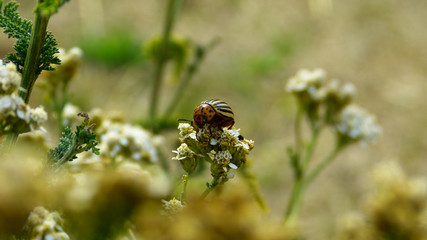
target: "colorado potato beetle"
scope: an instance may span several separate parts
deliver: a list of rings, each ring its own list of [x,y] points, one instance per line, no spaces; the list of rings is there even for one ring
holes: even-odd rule
[[[221,128],[228,127],[230,130],[234,125],[235,121],[234,120],[234,115],[232,109],[225,102],[218,99],[212,99],[210,100],[204,101],[197,106],[194,111],[192,124],[199,128],[203,128],[204,124],[209,124],[210,127],[216,127]]]

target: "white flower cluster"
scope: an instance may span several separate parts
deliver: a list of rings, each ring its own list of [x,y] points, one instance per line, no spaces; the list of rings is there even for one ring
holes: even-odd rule
[[[356,141],[360,141],[363,143],[371,142],[375,140],[378,135],[382,133],[381,127],[378,125],[375,117],[356,105],[349,105],[344,108],[337,123],[336,128],[339,134],[351,140]]]
[[[153,137],[149,132],[138,126],[133,126],[129,124],[114,122],[107,120],[103,121],[97,132],[99,132],[100,140],[99,148],[101,149],[101,155],[108,156],[120,160],[123,158],[127,158],[139,161],[156,162],[158,161],[158,155],[156,147],[159,143],[160,139]]]
[[[356,89],[353,84],[349,83],[343,84],[342,86],[338,80],[334,79],[324,86],[320,86],[316,91],[311,91],[313,92],[312,97],[314,101],[320,102],[325,101],[325,100],[330,102],[328,103],[343,105],[347,104],[349,101],[353,99],[356,93]]]
[[[77,64],[81,61],[83,54],[82,50],[78,47],[73,47],[67,52],[66,53],[65,49],[60,48],[58,53],[56,55],[61,61],[61,66],[67,66],[71,64]]]
[[[32,108],[27,105],[17,94],[21,78],[20,74],[16,70],[15,64],[9,63],[3,65],[1,59],[0,62],[0,134],[10,132],[22,133],[39,129],[41,124],[47,120],[47,114],[42,107]],[[9,129],[2,129],[6,127]]]
[[[62,125],[65,126],[70,126],[73,122],[77,122],[78,118],[77,114],[82,111],[76,106],[70,103],[67,103],[64,107],[62,113],[62,118],[63,120]]]
[[[164,200],[162,200],[162,201],[164,205],[163,206],[164,211],[168,216],[174,215],[182,211],[184,208],[185,207],[181,201],[176,199],[177,198],[174,198],[168,201]]]
[[[185,139],[190,138],[194,140],[196,139],[196,134],[193,128],[190,124],[186,123],[180,123],[178,127],[179,133],[180,141],[184,141]]]
[[[71,48],[68,52],[61,48],[59,49],[59,53],[58,53],[54,56],[58,57],[61,61],[61,65],[56,65],[53,67],[57,70],[47,72],[47,76],[48,76],[54,79],[51,79],[55,81],[62,79],[64,79],[69,80],[76,72],[81,62],[82,57],[83,53],[81,49],[77,47],[73,47],[75,48]]]
[[[34,240],[70,240],[69,236],[64,231],[62,228],[63,221],[60,216],[57,212],[51,212],[40,206],[35,208],[30,214],[28,218],[26,223],[25,228],[28,232],[31,239]]]
[[[174,160],[183,160],[189,158],[193,158],[195,157],[195,153],[192,151],[190,149],[187,144],[183,143],[178,147],[177,151],[172,151],[172,152],[177,154],[177,156],[172,158]]]
[[[326,76],[326,72],[322,69],[316,69],[312,71],[306,69],[302,69],[298,71],[296,75],[289,80],[286,86],[286,90],[289,92],[293,93],[297,93],[301,92],[306,91],[310,93],[313,93],[316,88],[317,87],[321,85],[325,80]]]
[[[307,101],[317,102],[330,101],[343,105],[347,104],[354,96],[356,94],[356,90],[353,84],[348,83],[341,85],[339,81],[335,79],[330,81],[326,84],[326,72],[322,69],[315,69],[312,71],[305,69],[303,69],[298,71],[296,75],[291,78],[287,83],[286,87],[286,91],[297,95]]]
[[[377,123],[375,117],[356,105],[352,104],[352,102],[356,93],[356,89],[353,84],[349,83],[342,84],[337,80],[333,79],[326,82],[326,74],[324,70],[320,69],[316,69],[312,71],[302,69],[293,77],[289,80],[286,86],[286,90],[294,94],[303,113],[307,116],[313,127],[328,126],[333,127],[339,134],[341,140],[345,140],[346,143],[359,141],[363,143],[373,142],[377,136],[381,133],[381,128]]]
[[[253,149],[254,145],[254,141],[249,139],[239,139],[240,134],[239,131],[241,129],[224,129],[221,134],[219,138],[219,145],[223,147],[230,148],[235,148],[239,151],[242,150],[247,154]],[[212,139],[210,144],[215,145],[216,140]]]
[[[212,160],[216,162],[218,164],[225,165],[229,165],[232,158],[232,157],[231,153],[227,150],[215,152],[213,149],[208,155],[210,156]],[[233,165],[235,166],[234,163]]]
[[[14,92],[19,88],[21,80],[21,76],[20,75],[17,71],[16,69],[16,65],[11,62],[8,63],[4,65],[3,64],[2,60],[0,60],[0,95],[9,94],[13,93]]]

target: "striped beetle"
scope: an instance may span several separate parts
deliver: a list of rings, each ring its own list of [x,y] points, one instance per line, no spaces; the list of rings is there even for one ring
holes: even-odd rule
[[[209,124],[211,128],[212,127],[217,127],[221,128],[228,127],[229,130],[234,126],[235,121],[234,120],[234,115],[232,109],[225,102],[218,99],[212,99],[210,100],[204,101],[198,105],[194,111],[193,118],[193,124],[198,128],[202,128],[205,124]]]

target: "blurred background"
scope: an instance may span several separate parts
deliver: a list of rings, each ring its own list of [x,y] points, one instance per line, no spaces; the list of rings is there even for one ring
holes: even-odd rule
[[[341,216],[348,211],[362,207],[364,193],[370,184],[368,175],[374,163],[385,160],[397,160],[409,175],[425,175],[427,152],[427,102],[425,98],[427,70],[427,1],[369,0],[338,1],[334,0],[250,0],[186,0],[178,15],[173,35],[189,39],[197,44],[207,44],[218,37],[220,43],[210,51],[186,90],[173,117],[191,119],[195,106],[203,100],[219,98],[227,102],[233,109],[237,128],[241,129],[242,135],[255,141],[255,148],[250,155],[263,192],[270,208],[270,216],[282,218],[292,182],[292,175],[285,148],[293,142],[293,123],[296,110],[295,99],[284,90],[285,82],[301,68],[313,69],[319,67],[326,70],[329,79],[336,79],[354,84],[358,90],[354,101],[376,115],[384,133],[375,144],[367,146],[353,145],[344,151],[332,165],[326,169],[307,192],[301,219],[306,236],[310,239],[330,239]],[[71,102],[87,111],[96,107],[104,110],[121,112],[127,121],[138,123],[147,117],[153,78],[153,63],[147,60],[143,53],[144,46],[152,37],[161,34],[167,1],[151,0],[95,0],[72,0],[61,8],[50,20],[49,26],[62,48],[80,47],[84,54],[83,64],[70,86]],[[159,112],[163,113],[176,86],[168,74],[160,93]],[[322,156],[327,153],[333,143],[332,133],[325,132],[314,156]],[[36,1],[20,0],[19,12],[27,19],[33,19],[32,11]],[[172,129],[163,133],[170,143],[163,149],[168,157],[176,146],[177,130]],[[11,52],[14,41],[0,33],[0,58]],[[42,90],[35,88],[30,104],[34,106],[42,104]]]

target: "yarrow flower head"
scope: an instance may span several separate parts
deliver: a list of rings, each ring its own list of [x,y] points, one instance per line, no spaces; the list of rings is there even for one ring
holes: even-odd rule
[[[178,127],[179,131],[180,131],[179,133],[180,141],[184,141],[188,138],[192,139],[196,139],[196,134],[193,127],[190,124],[186,123],[180,123]]]
[[[35,208],[30,214],[27,220],[26,224],[24,228],[28,234],[31,239],[44,240],[68,240],[70,239],[67,233],[65,233],[62,227],[63,225],[63,221],[60,215],[56,212],[50,212],[43,207],[40,206]]]
[[[342,85],[338,80],[334,79],[335,80],[332,80],[319,90],[316,96],[314,97],[319,101],[325,101],[334,104],[343,106],[350,102],[354,97],[356,93],[356,90],[353,84],[349,83]]]
[[[292,93],[297,97],[299,106],[302,111],[302,114],[306,115],[313,130],[322,126],[330,126],[335,128],[341,141],[346,143],[355,142],[360,142],[364,143],[373,142],[381,132],[381,128],[376,121],[375,117],[356,105],[352,104],[352,102],[356,93],[356,89],[352,83],[342,83],[334,79],[327,82],[325,80],[326,75],[325,71],[321,69],[317,69],[310,71],[302,69],[293,77],[287,82],[286,90]]]
[[[74,76],[78,69],[82,60],[83,53],[81,49],[77,47],[73,47],[67,51],[64,49],[60,48],[58,53],[55,56],[61,60],[61,65],[54,65],[55,71],[46,71],[42,73],[48,80],[52,84],[56,85],[59,81],[63,80],[68,81]]]
[[[224,165],[228,165],[230,162],[232,158],[232,156],[230,152],[228,150],[216,152],[213,149],[212,152],[208,153],[208,154],[215,163],[216,161],[216,164]]]
[[[194,152],[189,148],[187,144],[183,143],[182,143],[180,147],[178,147],[177,151],[171,151],[177,154],[177,156],[172,158],[174,160],[178,160],[180,163],[183,169],[189,174],[191,174],[196,169],[200,156]]]
[[[33,129],[34,127],[35,126],[39,126],[39,125],[47,120],[47,114],[43,107],[37,107],[33,109],[30,109],[29,114],[29,120],[31,124],[30,125]]]
[[[326,72],[322,69],[315,69],[311,71],[303,69],[298,71],[296,75],[290,78],[285,87],[286,91],[292,93],[297,99],[300,106],[306,113],[311,120],[317,121],[319,118],[320,105],[322,104],[324,98],[325,92],[323,88],[326,77]]]
[[[158,157],[157,146],[159,142],[146,130],[138,126],[133,126],[129,124],[114,122],[108,120],[102,122],[102,125],[97,130],[98,133],[99,131],[101,155],[106,155],[115,159],[116,161],[125,158],[153,163],[158,161]]]
[[[2,60],[0,60],[0,95],[7,95],[12,93],[16,93],[20,85],[21,80],[21,76],[19,72],[16,70],[16,66],[15,64],[11,62],[5,64],[4,65]]]
[[[169,216],[171,216],[175,215],[183,210],[185,206],[181,201],[175,198],[172,199],[168,201],[164,200],[162,200],[163,204],[164,213]]]
[[[180,139],[183,144],[175,151],[178,155],[174,159],[186,156],[197,156],[206,160],[211,164],[211,175],[221,183],[225,182],[232,177],[230,170],[234,169],[238,169],[241,165],[246,163],[246,158],[249,153],[254,147],[254,142],[241,136],[238,129],[220,129],[215,127],[211,127],[207,124],[202,128],[197,131],[189,124],[185,123],[180,123],[178,127]],[[185,155],[179,153],[186,149]],[[188,150],[193,153],[188,153]]]
[[[11,133],[16,133],[18,134],[36,130],[41,128],[41,124],[47,120],[47,114],[42,107],[32,108],[25,103],[22,98],[17,95],[21,80],[21,76],[16,69],[16,65],[12,63],[3,64],[3,60],[0,60],[0,135]]]
[[[42,74],[43,78],[36,82],[37,86],[47,91],[44,97],[45,101],[55,101],[67,87],[69,82],[73,79],[79,68],[81,63],[83,54],[81,48],[75,47],[66,52],[64,49],[59,49],[59,52],[54,56],[61,61],[61,64],[52,64],[52,67],[56,69],[53,71],[43,71]]]
[[[382,131],[380,126],[378,124],[375,117],[356,105],[349,105],[342,111],[336,124],[336,129],[342,140],[347,141],[359,141],[363,143],[373,142]]]
[[[417,240],[426,239],[427,235],[427,231],[423,214],[427,212],[427,181],[424,177],[409,178],[396,161],[388,161],[379,163],[373,167],[371,192],[366,199],[366,205],[361,213],[359,213],[357,221],[351,228],[346,228],[342,229],[340,239],[346,240],[349,239],[361,240],[370,239],[415,239]]]
[[[32,108],[25,104],[23,100],[18,95],[12,94],[8,95],[0,96],[0,135],[3,134],[15,132],[16,133],[23,133],[36,130],[41,128],[41,124],[47,120],[47,114],[42,107]]]
[[[316,69],[312,71],[306,69],[302,69],[298,71],[296,75],[291,78],[288,82],[286,86],[286,91],[296,94],[301,94],[299,93],[307,92],[312,95],[316,92],[316,88],[317,89],[322,85],[325,80],[326,76],[326,72],[322,69]]]
[[[76,106],[70,103],[67,103],[64,107],[62,113],[62,118],[63,120],[62,125],[65,126],[71,126],[72,123],[78,121],[78,117],[77,114],[82,111]]]

